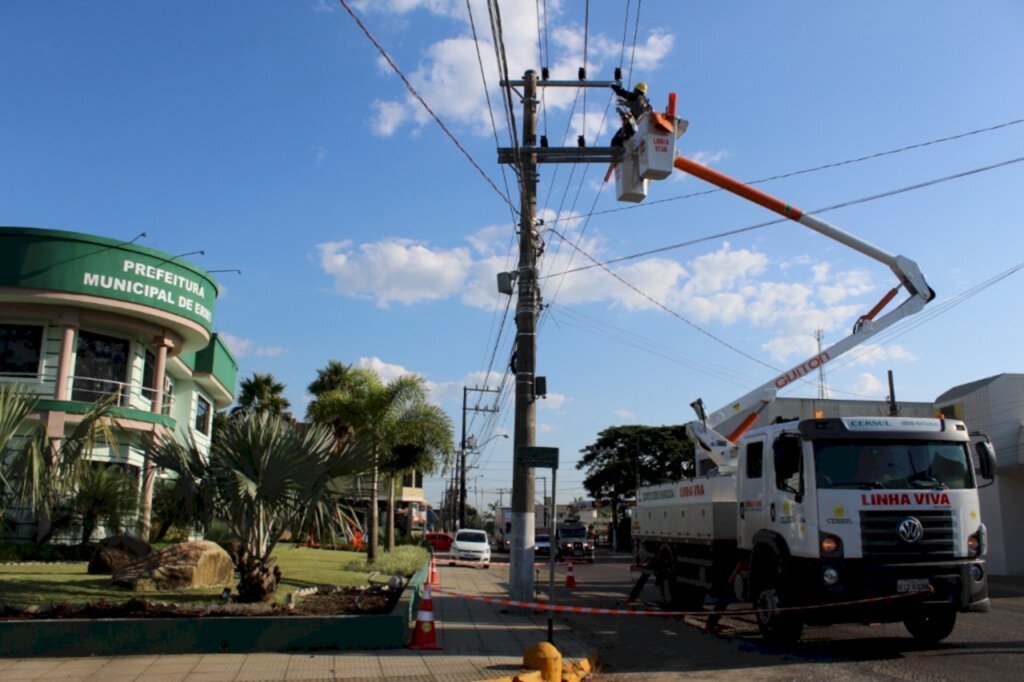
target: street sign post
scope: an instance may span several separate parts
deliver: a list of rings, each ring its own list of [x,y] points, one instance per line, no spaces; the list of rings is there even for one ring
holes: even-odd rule
[[[559,449],[554,447],[528,446],[519,446],[514,453],[515,465],[536,468],[548,468],[552,470],[552,492],[550,500],[550,509],[551,527],[549,531],[549,602],[555,606],[555,557],[557,545],[557,517],[556,513],[557,485],[557,474],[559,455]],[[553,619],[552,612],[548,611],[548,642],[553,644]]]

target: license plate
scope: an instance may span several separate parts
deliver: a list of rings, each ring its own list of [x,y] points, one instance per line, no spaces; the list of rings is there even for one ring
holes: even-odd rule
[[[899,579],[897,582],[897,592],[902,593],[924,591],[929,588],[929,579]]]

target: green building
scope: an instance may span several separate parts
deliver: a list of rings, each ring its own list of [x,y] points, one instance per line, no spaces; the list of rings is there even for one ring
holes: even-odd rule
[[[49,439],[61,440],[96,400],[114,399],[113,415],[120,434],[116,445],[100,446],[92,459],[122,466],[138,483],[142,510],[150,501],[156,469],[147,464],[146,436],[172,433],[179,438],[193,437],[200,448],[208,452],[214,412],[232,403],[238,364],[222,341],[212,330],[218,286],[209,273],[174,256],[130,243],[80,233],[0,226],[0,381],[21,383],[38,392],[40,400],[33,418],[45,423]],[[35,522],[21,514],[16,536],[31,536]]]

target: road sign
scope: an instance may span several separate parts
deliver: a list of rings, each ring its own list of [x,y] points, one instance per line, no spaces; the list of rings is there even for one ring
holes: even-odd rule
[[[536,468],[543,468],[558,469],[559,449],[554,447],[520,446],[517,450],[515,460],[515,464]]]

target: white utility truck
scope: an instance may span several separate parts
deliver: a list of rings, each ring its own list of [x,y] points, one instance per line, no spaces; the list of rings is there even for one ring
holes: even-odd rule
[[[676,157],[674,166],[785,216],[889,266],[900,282],[868,313],[860,318],[849,336],[714,413],[707,414],[700,399],[692,404],[699,418],[686,426],[696,451],[695,478],[639,489],[632,524],[638,564],[657,580],[665,596],[679,607],[700,609],[708,596],[721,607],[731,599],[752,603],[762,635],[782,642],[799,639],[804,624],[904,622],[912,637],[933,644],[951,634],[958,612],[989,610],[985,561],[986,531],[981,521],[973,449],[981,479],[993,479],[996,459],[986,438],[972,439],[963,421],[892,417],[822,418],[778,423],[751,430],[759,414],[782,389],[919,309],[935,296],[914,261],[892,255],[798,209],[686,158]],[[875,320],[902,287],[910,296],[894,309]],[[726,436],[715,430],[731,416],[743,419],[739,427]]]

